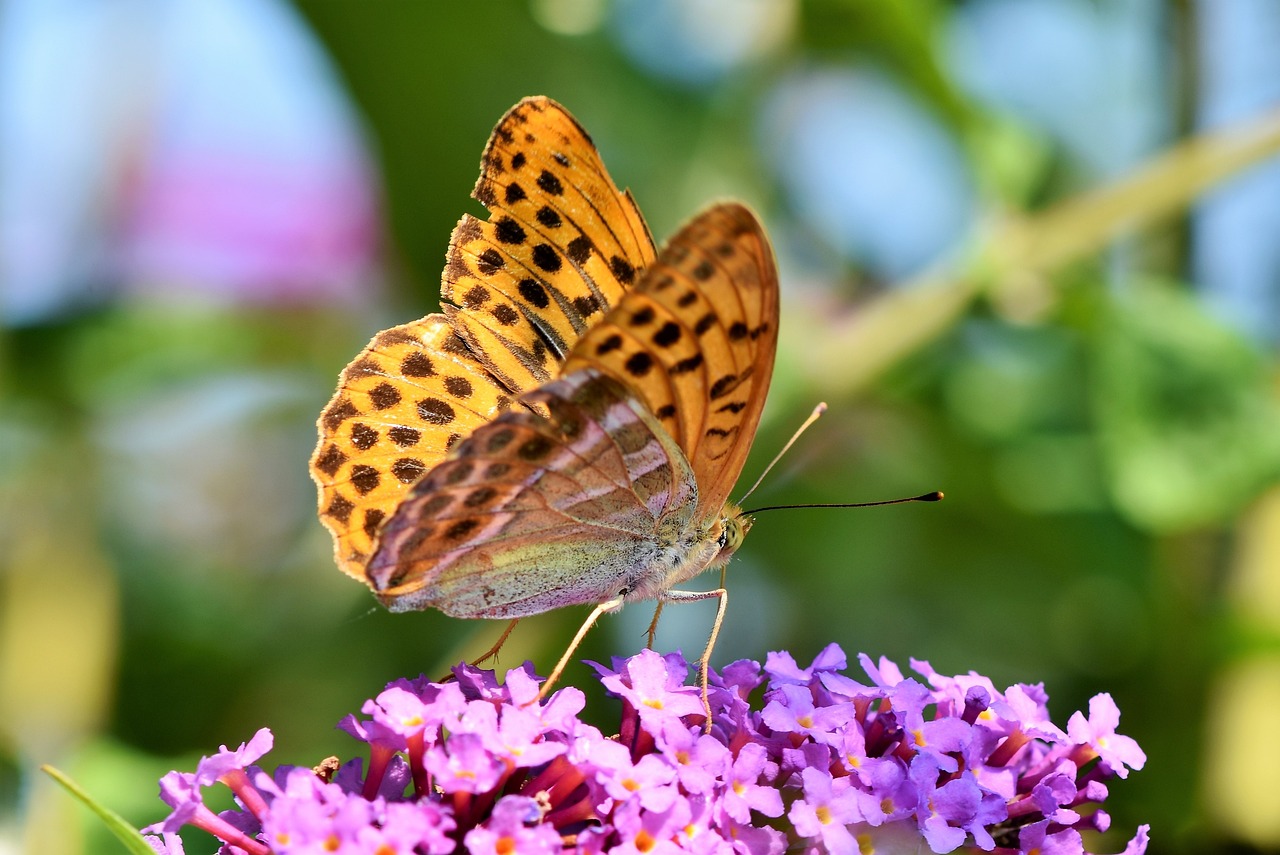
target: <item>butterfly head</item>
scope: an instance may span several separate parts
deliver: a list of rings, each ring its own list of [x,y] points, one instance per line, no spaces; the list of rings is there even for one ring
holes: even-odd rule
[[[735,505],[725,503],[719,522],[719,533],[718,538],[719,550],[711,566],[718,566],[724,564],[738,549],[754,521],[752,517],[742,514],[739,508]]]

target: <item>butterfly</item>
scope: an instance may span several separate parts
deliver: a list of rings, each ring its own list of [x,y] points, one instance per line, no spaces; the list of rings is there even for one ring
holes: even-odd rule
[[[717,629],[726,603],[724,591],[683,592],[675,586],[729,560],[752,524],[729,499],[757,429],[771,377],[778,333],[779,281],[769,240],[754,213],[738,203],[719,203],[698,214],[657,252],[633,197],[614,186],[590,137],[563,107],[543,97],[522,100],[499,121],[482,156],[482,172],[473,194],[491,213],[487,223],[465,215],[452,235],[442,283],[442,312],[380,333],[343,372],[338,391],[319,419],[320,441],[311,462],[322,520],[333,534],[338,566],[367,584],[392,612],[432,608],[459,618],[519,618],[566,606],[592,604],[597,607],[552,676],[551,683],[594,618],[629,601],[720,598]]]

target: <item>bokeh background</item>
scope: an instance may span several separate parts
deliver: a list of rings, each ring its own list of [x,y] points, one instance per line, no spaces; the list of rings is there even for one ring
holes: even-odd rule
[[[783,335],[770,403],[746,475],[752,479],[819,399],[832,407],[752,499],[758,503],[867,501],[945,489],[945,503],[845,511],[795,509],[762,516],[730,570],[731,605],[717,663],[787,648],[805,662],[827,644],[1011,682],[1046,682],[1059,724],[1097,692],[1112,692],[1150,761],[1111,798],[1117,852],[1139,822],[1151,822],[1154,853],[1278,851],[1280,724],[1280,161],[1280,6],[1268,0],[491,0],[484,2],[5,0],[0,8],[0,852],[118,852],[90,817],[35,770],[54,762],[139,826],[164,816],[155,778],[268,725],[277,735],[273,761],[311,765],[352,746],[332,725],[395,677],[432,673],[491,643],[501,625],[455,621],[436,613],[391,616],[334,567],[306,470],[317,417],[342,367],[376,330],[435,310],[447,236],[462,212],[484,213],[468,196],[491,125],[522,95],[545,93],[567,105],[593,134],[618,184],[631,187],[659,240],[709,200],[732,195],[757,207],[773,236],[783,275]],[[546,672],[583,614],[573,609],[524,622],[503,651],[503,666],[531,658]],[[650,612],[635,605],[594,632],[583,653],[600,658],[637,651]],[[707,608],[668,608],[659,646],[697,654],[710,622]],[[607,723],[611,703],[594,690],[595,716]]]

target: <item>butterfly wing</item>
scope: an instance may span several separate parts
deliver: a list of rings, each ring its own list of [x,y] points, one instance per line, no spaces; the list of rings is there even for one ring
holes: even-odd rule
[[[650,586],[654,578],[666,576],[660,569],[682,555],[662,534],[685,529],[692,518],[697,496],[692,470],[670,436],[629,390],[592,368],[567,375],[525,396],[530,402],[546,409],[547,416],[512,409],[459,444],[452,455],[417,483],[382,530],[367,576],[383,603],[395,611],[433,607],[458,618],[512,618],[574,604],[597,603]]]
[[[379,333],[342,374],[337,392],[319,418],[320,441],[311,460],[311,474],[318,487],[320,519],[333,535],[338,566],[349,575],[362,580],[378,527],[392,514],[412,483],[446,456],[450,447],[512,404],[512,396],[469,351],[443,316],[436,314]]]
[[[442,286],[444,312],[379,333],[343,372],[337,392],[319,418],[319,442],[311,461],[311,474],[318,487],[320,518],[334,538],[337,563],[343,571],[366,582],[366,566],[380,528],[419,477],[442,460],[457,442],[513,405],[513,398],[559,375],[562,358],[592,322],[598,320],[653,260],[653,242],[632,197],[614,186],[589,136],[561,106],[546,98],[526,98],[499,121],[482,156],[481,175],[472,194],[492,212],[488,223],[465,216],[452,235]]]
[[[771,248],[757,217],[740,203],[717,204],[693,219],[667,244],[639,282],[600,323],[586,332],[566,358],[564,372],[595,368],[634,391],[677,442],[690,461],[699,489],[697,520],[719,513],[739,476],[758,425],[773,370],[779,312],[778,276]]]
[[[653,240],[634,200],[614,185],[589,135],[563,107],[544,96],[523,99],[499,121],[482,155],[482,173],[472,194],[493,213],[487,223],[464,215],[451,239],[442,286],[442,298],[457,305],[443,309],[463,339],[508,389],[524,391],[559,375],[558,365],[583,332],[616,302],[654,258]]]

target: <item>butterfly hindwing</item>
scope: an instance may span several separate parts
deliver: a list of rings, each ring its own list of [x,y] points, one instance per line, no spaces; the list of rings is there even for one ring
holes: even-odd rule
[[[577,603],[597,603],[653,583],[672,559],[663,549],[669,533],[683,531],[692,519],[698,492],[684,454],[628,389],[592,368],[570,374],[528,395],[530,402],[546,409],[549,416],[514,410],[478,430],[415,486],[385,526],[368,569],[370,583],[389,607],[398,610],[434,607],[457,617],[517,617]]]

